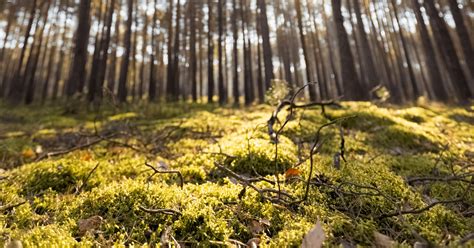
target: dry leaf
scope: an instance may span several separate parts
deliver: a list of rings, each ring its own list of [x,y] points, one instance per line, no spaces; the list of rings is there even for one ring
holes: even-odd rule
[[[394,241],[389,237],[385,235],[378,232],[374,232],[374,237],[375,247],[380,248],[389,248],[393,246]]]
[[[30,148],[28,148],[22,151],[22,156],[27,159],[34,159],[36,157],[36,153]]]
[[[298,176],[302,173],[300,170],[293,168],[289,168],[285,173],[285,178],[288,179],[293,177]]]
[[[80,158],[82,161],[90,161],[92,158],[92,156],[90,152],[85,152],[85,154],[84,152]]]
[[[248,239],[247,246],[250,248],[257,248],[259,245],[261,241],[259,238],[253,238],[249,240]]]
[[[249,226],[250,232],[254,235],[255,235],[259,234],[263,232],[265,228],[263,226],[258,220],[252,220]]]
[[[320,221],[318,220],[316,224],[305,236],[302,243],[302,248],[318,248],[322,247],[322,245],[326,237]]]
[[[19,240],[13,239],[6,243],[4,247],[7,248],[23,248],[22,242]]]
[[[86,219],[82,219],[78,221],[77,226],[78,224],[79,233],[77,233],[81,236],[85,235],[87,232],[91,232],[99,228],[102,223],[103,219],[101,216],[96,215]]]

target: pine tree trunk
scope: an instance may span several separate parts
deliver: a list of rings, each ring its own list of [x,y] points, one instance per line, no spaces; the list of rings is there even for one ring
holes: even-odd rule
[[[363,86],[358,79],[350,46],[347,34],[343,24],[343,18],[341,12],[341,2],[337,0],[332,0],[332,7],[336,30],[337,36],[337,40],[340,54],[339,61],[341,68],[342,83],[344,87],[344,95],[346,99],[357,100],[364,100],[368,99],[368,92]]]
[[[82,91],[82,85],[84,85],[86,77],[87,50],[90,28],[90,20],[91,0],[81,0],[79,5],[78,20],[79,20],[77,30],[75,35],[74,58],[71,66],[70,73],[68,81],[66,85],[66,89],[65,94],[69,97],[73,96],[76,92]]]
[[[421,41],[427,67],[430,80],[430,84],[432,87],[434,95],[436,100],[446,101],[448,98],[440,72],[440,69],[437,62],[435,53],[434,52],[434,48],[431,42],[428,30],[427,28],[421,12],[421,7],[418,0],[413,0],[414,10],[415,15],[418,25],[418,30],[420,34]]]
[[[458,99],[461,102],[467,102],[467,100],[473,96],[468,86],[468,83],[465,75],[463,71],[457,55],[455,47],[449,33],[448,29],[444,20],[440,17],[438,12],[433,1],[425,1],[425,6],[427,13],[430,18],[430,23],[436,43],[441,51],[443,58],[446,63],[447,69],[450,76],[451,80],[455,87]]]
[[[129,64],[131,44],[131,31],[133,19],[133,5],[134,0],[128,0],[128,13],[127,22],[126,26],[127,26],[126,32],[124,36],[124,43],[125,49],[121,65],[118,86],[118,98],[120,102],[126,102],[127,98],[127,80]]]

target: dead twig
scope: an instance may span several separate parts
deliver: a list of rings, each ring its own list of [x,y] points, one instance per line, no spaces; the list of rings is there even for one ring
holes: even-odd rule
[[[458,244],[463,245],[469,241],[474,239],[474,233],[470,233],[467,235],[458,242],[460,243]]]
[[[179,216],[183,214],[179,211],[172,209],[150,209],[143,206],[139,206],[139,209],[143,211],[148,213],[157,214],[173,215],[177,215]]]
[[[305,193],[302,199],[294,202],[291,204],[298,204],[307,200],[309,192],[310,184],[314,165],[313,156],[313,155],[317,153],[321,147],[323,143],[324,142],[320,140],[320,134],[322,129],[326,127],[334,124],[343,120],[355,117],[356,116],[350,116],[346,117],[342,117],[331,121],[319,127],[315,135],[314,141],[310,149],[309,160],[310,158],[310,169],[306,185]],[[343,144],[342,147],[343,149]]]
[[[26,201],[22,201],[17,203],[12,204],[8,204],[3,206],[0,206],[0,212],[3,212],[8,211],[12,209],[22,205],[26,203]]]
[[[76,192],[78,195],[81,191],[82,193],[83,188],[87,185],[88,181],[92,175],[96,170],[99,167],[100,163],[97,163],[94,167],[88,174],[86,178],[85,178],[83,183]]]
[[[474,177],[474,173],[465,173],[467,174],[449,176],[441,177],[416,177],[408,178],[407,181],[408,184],[411,185],[419,184],[427,182],[449,182],[456,181],[460,182],[471,183],[471,180],[465,179],[469,177]]]
[[[105,136],[102,136],[89,142],[64,150],[50,152],[42,154],[35,159],[35,163],[46,158],[67,154],[71,152],[89,147],[97,144],[101,142],[117,135],[116,133]]]
[[[249,187],[258,192],[262,199],[266,200],[273,203],[276,203],[284,205],[288,205],[289,202],[280,197],[275,198],[266,196],[265,193],[273,193],[284,196],[291,200],[295,198],[286,192],[274,189],[264,188],[266,189],[261,189],[252,184],[252,182],[256,182],[256,180],[254,179],[248,179],[217,163],[215,163],[216,167],[217,167],[225,172],[230,176],[236,179],[245,187]]]
[[[440,204],[446,204],[462,202],[463,200],[463,198],[457,198],[455,199],[449,200],[437,201],[433,202],[422,208],[414,209],[410,210],[396,211],[391,213],[383,214],[377,217],[378,219],[382,219],[396,216],[410,214],[419,214],[429,210],[434,207]]]
[[[472,185],[474,185],[474,179],[473,177],[469,184],[464,191],[461,197],[449,200],[442,200],[433,202],[422,208],[409,210],[400,211],[396,211],[391,213],[383,214],[378,217],[378,219],[380,219],[397,216],[408,214],[419,214],[429,210],[434,207],[440,204],[449,204],[463,202],[468,193],[470,192]]]
[[[180,187],[183,188],[184,184],[184,180],[182,175],[180,171],[176,170],[159,170],[153,166],[146,162],[145,161],[145,166],[146,166],[152,169],[155,172],[150,176],[148,178],[149,181],[154,175],[159,174],[176,174],[179,176],[180,180]]]

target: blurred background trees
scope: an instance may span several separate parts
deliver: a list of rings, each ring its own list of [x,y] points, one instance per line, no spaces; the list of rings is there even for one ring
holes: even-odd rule
[[[306,89],[305,95],[313,101],[342,97],[346,100],[370,100],[374,98],[374,89],[385,88],[390,92],[392,103],[414,102],[420,97],[436,101],[465,103],[474,96],[473,4],[464,0],[273,0],[7,0],[0,2],[0,97],[14,104],[41,102],[72,98],[99,103],[105,98],[113,98],[121,102],[156,101],[164,100],[245,104],[264,101],[265,94],[274,79],[284,79],[292,89],[309,82],[319,82]]]

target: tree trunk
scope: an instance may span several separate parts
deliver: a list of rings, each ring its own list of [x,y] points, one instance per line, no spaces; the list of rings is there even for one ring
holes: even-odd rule
[[[297,20],[300,38],[305,64],[306,75],[308,83],[313,83],[313,79],[311,73],[311,68],[310,70],[311,65],[309,59],[304,32],[303,27],[302,16],[301,5],[300,0],[295,0],[295,5],[297,16]],[[316,93],[315,89],[314,84],[310,84],[308,87],[310,99],[310,101],[316,101]]]
[[[36,71],[40,55],[42,45],[43,41],[43,35],[47,22],[49,11],[48,11],[52,0],[48,0],[43,19],[43,26],[39,30],[37,37],[38,41],[36,47],[33,47],[34,43],[32,43],[30,55],[28,60],[32,59],[31,69],[29,70],[27,62],[27,68],[26,68],[24,77],[25,79],[25,83],[27,84],[25,98],[25,104],[30,104],[33,102],[35,93],[35,79]]]
[[[430,84],[432,87],[434,95],[436,100],[446,101],[448,98],[440,72],[440,69],[436,60],[436,56],[434,52],[434,48],[431,42],[428,30],[425,23],[420,9],[421,7],[418,0],[413,0],[414,10],[416,18],[418,25],[418,29],[420,34],[422,46],[424,52],[425,58],[425,62],[428,68],[428,72],[430,80]]]
[[[223,26],[225,25],[225,21],[223,17],[223,5],[225,4],[224,0],[218,0],[218,88],[219,100],[219,104],[223,105],[226,101],[226,90],[224,85],[223,58]]]
[[[443,58],[446,63],[448,72],[457,92],[458,100],[462,102],[467,102],[468,99],[472,97],[467,81],[456,53],[455,47],[449,33],[448,29],[444,20],[440,17],[438,12],[433,1],[425,1],[425,6],[427,13],[430,18],[430,23],[433,33],[435,39],[437,44],[442,52]]]
[[[267,15],[266,4],[265,0],[258,0],[257,2],[260,13],[260,24],[262,39],[263,58],[264,62],[265,72],[265,90],[269,89],[271,84],[271,80],[274,79],[272,58],[273,58],[272,52],[269,35],[269,31],[268,20]]]
[[[134,0],[128,0],[128,14],[126,26],[127,26],[126,32],[124,36],[124,43],[125,49],[121,65],[118,86],[118,100],[121,102],[126,102],[127,96],[127,80],[129,64],[131,44],[131,31],[133,19],[133,5]]]
[[[81,85],[84,85],[86,77],[87,50],[90,28],[90,20],[91,0],[81,0],[80,2],[78,14],[78,20],[79,20],[75,38],[74,57],[71,67],[70,72],[69,79],[66,85],[66,95],[70,97],[74,95],[74,93],[83,91]]]
[[[359,43],[360,45],[362,60],[364,64],[363,67],[368,80],[368,84],[370,88],[372,88],[379,84],[379,73],[375,66],[372,52],[369,46],[369,42],[365,31],[361,13],[359,0],[353,0],[354,9],[356,16],[358,29],[357,30],[359,35],[360,41]]]
[[[213,64],[214,48],[213,44],[212,25],[212,1],[208,0],[208,103],[212,103],[213,101],[214,89],[214,68]]]
[[[238,106],[239,104],[239,100],[240,96],[239,91],[239,75],[238,71],[239,61],[238,56],[239,58],[238,49],[238,28],[237,17],[238,19],[236,0],[232,0],[233,14],[232,21],[233,43],[233,91],[234,105]]]
[[[16,104],[20,102],[24,87],[21,80],[22,70],[25,55],[28,44],[28,42],[33,24],[36,14],[37,4],[37,0],[33,0],[33,2],[31,6],[30,15],[26,29],[22,47],[18,61],[18,65],[10,86],[10,89],[8,95],[10,102]]]
[[[154,0],[154,10],[152,22],[151,41],[151,46],[152,50],[150,56],[149,82],[148,93],[148,98],[150,102],[152,102],[156,100],[156,90],[155,69],[155,45],[155,32],[157,20],[157,1],[159,0]]]
[[[414,73],[411,60],[407,46],[406,41],[401,28],[398,16],[397,3],[396,5],[395,0],[391,0],[391,2],[393,10],[393,14],[398,27],[398,30],[402,45],[403,50],[407,64],[409,76],[409,78],[412,90],[413,96],[413,100],[416,100],[421,94],[419,87],[417,84]]]
[[[197,69],[196,46],[196,20],[195,11],[197,8],[196,0],[190,0],[189,3],[189,7],[190,29],[190,66],[191,88],[191,93],[193,102],[197,102]]]
[[[55,101],[59,94],[59,86],[63,71],[64,58],[65,58],[66,43],[67,27],[69,17],[69,13],[65,7],[64,11],[65,13],[65,17],[63,27],[63,33],[61,39],[63,41],[60,48],[59,57],[56,70],[55,76],[53,82],[54,82],[52,95],[52,99]],[[64,91],[66,91],[68,85],[64,85],[65,83],[63,85],[64,87]],[[70,3],[66,0],[66,4]]]
[[[469,35],[468,29],[465,24],[463,16],[460,9],[459,9],[457,0],[448,0],[449,4],[453,18],[455,22],[456,26],[456,31],[458,35],[461,45],[462,51],[463,51],[466,64],[470,71],[471,74],[474,78],[474,52],[471,41]]]
[[[338,0],[332,0],[332,6],[333,14],[337,36],[337,40],[339,49],[340,56],[339,57],[341,69],[342,83],[344,87],[344,95],[346,99],[357,100],[366,100],[367,98],[368,92],[358,80],[353,58],[347,34],[343,24],[343,18],[341,12],[341,2]]]

